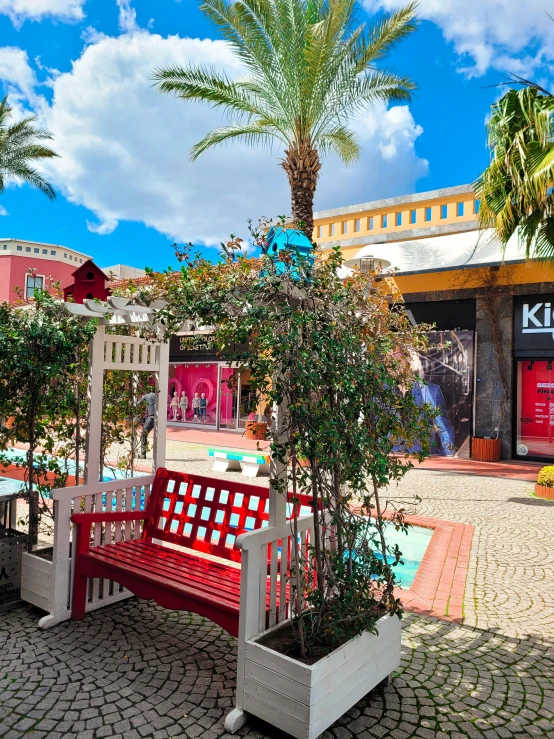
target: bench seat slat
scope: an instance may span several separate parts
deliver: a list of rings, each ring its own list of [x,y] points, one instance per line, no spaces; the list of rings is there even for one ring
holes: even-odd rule
[[[146,576],[150,574],[162,579],[162,584],[174,585],[180,587],[191,588],[194,581],[194,588],[205,591],[210,595],[228,593],[232,595],[240,589],[240,570],[218,563],[204,560],[197,556],[179,552],[177,557],[168,557],[166,553],[171,550],[156,544],[146,545],[142,542],[142,547],[134,546],[134,541],[124,544],[93,548],[87,556],[94,561],[107,563],[125,570],[139,572]]]

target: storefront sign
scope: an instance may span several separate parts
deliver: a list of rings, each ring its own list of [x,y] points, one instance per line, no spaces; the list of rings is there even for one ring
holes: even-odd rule
[[[183,352],[192,350],[210,352],[215,351],[214,337],[211,335],[190,335],[188,336],[179,336],[179,350]]]
[[[213,334],[188,334],[175,336],[170,342],[170,362],[197,361],[203,362],[210,361],[223,361],[227,357],[238,351],[246,351],[246,345],[235,345],[234,343],[229,351],[219,350],[215,342]]]
[[[554,294],[520,296],[514,297],[514,352],[516,356],[545,356],[550,354],[554,355]]]

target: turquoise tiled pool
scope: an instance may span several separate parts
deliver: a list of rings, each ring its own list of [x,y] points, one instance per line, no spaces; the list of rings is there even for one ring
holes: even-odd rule
[[[417,526],[413,526],[409,529],[407,534],[401,531],[396,531],[393,525],[387,525],[385,531],[385,539],[388,546],[393,548],[396,543],[402,553],[401,559],[403,564],[400,563],[393,568],[397,579],[397,583],[404,589],[409,589],[412,583],[425,552],[433,534],[433,530]],[[388,561],[393,562],[393,558],[391,556]]]

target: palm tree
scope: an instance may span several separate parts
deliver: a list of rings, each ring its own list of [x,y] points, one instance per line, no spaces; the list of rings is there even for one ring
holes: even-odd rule
[[[10,125],[12,110],[5,97],[0,103],[0,192],[4,192],[6,181],[13,180],[24,182],[30,184],[38,189],[51,199],[56,197],[53,187],[32,165],[33,162],[58,156],[55,152],[40,143],[45,140],[51,140],[52,136],[48,131],[35,127],[36,117],[28,117]]]
[[[356,20],[356,0],[205,0],[200,9],[217,27],[244,67],[245,77],[232,80],[225,74],[208,67],[188,65],[159,69],[155,74],[158,90],[163,93],[172,93],[185,100],[201,101],[223,109],[232,119],[230,125],[213,130],[192,148],[191,156],[193,160],[212,146],[237,138],[252,144],[270,145],[276,141],[284,146],[282,165],[288,177],[291,194],[293,222],[301,223],[310,239],[313,231],[313,200],[321,165],[320,156],[334,151],[347,165],[360,155],[360,146],[356,136],[348,124],[354,115],[380,101],[408,101],[414,86],[410,79],[376,66],[395,45],[415,29],[415,2],[369,26]]]
[[[492,114],[488,126],[488,142],[491,153],[491,163],[475,183],[475,192],[480,201],[480,219],[482,227],[493,227],[504,246],[516,231],[525,247],[527,256],[554,260],[554,96],[539,86],[526,81],[521,82],[526,85],[520,90],[510,89],[492,108]]]

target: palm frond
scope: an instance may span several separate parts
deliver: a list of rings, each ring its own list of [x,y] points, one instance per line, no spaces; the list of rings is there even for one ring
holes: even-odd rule
[[[357,159],[360,155],[361,148],[358,139],[353,131],[345,127],[338,127],[334,130],[328,131],[319,138],[318,141],[322,153],[334,152],[348,165]]]
[[[24,118],[13,124],[9,124],[12,112],[6,97],[0,103],[0,192],[4,190],[6,182],[13,181],[26,183],[38,189],[50,199],[54,199],[56,195],[53,187],[38,170],[31,166],[31,162],[38,162],[45,159],[51,159],[58,156],[55,151],[46,146],[41,142],[53,139],[50,132],[35,125],[37,119],[33,116]]]
[[[274,131],[271,126],[266,126],[256,123],[257,124],[234,125],[215,129],[207,134],[203,139],[193,146],[191,153],[191,159],[194,160],[208,149],[233,139],[240,139],[249,145],[254,145],[260,143],[266,147],[270,147],[275,138],[278,138],[278,132]]]

